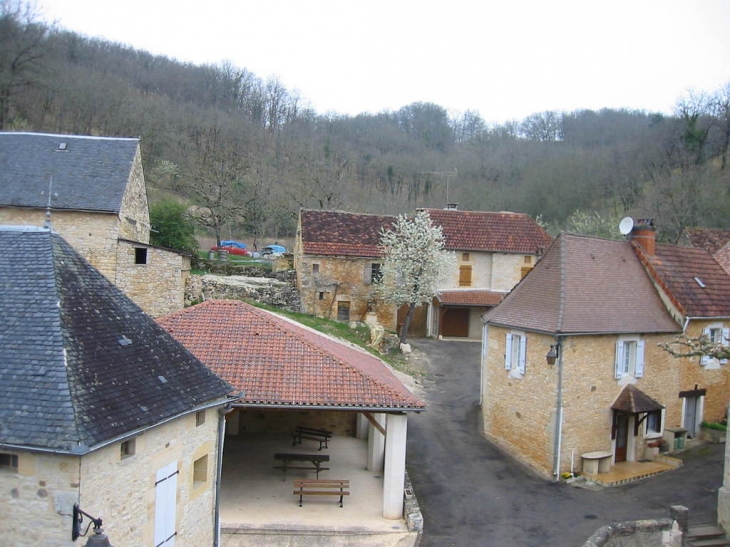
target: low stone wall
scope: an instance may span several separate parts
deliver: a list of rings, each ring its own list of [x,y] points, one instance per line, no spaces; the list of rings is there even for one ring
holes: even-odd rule
[[[213,299],[246,299],[293,311],[300,312],[300,301],[299,294],[295,286],[291,281],[292,275],[288,272],[280,272],[270,277],[239,275],[230,275],[226,276],[216,275],[190,276],[187,283],[185,293],[185,301],[187,305],[201,301]]]
[[[582,547],[681,547],[683,532],[686,532],[688,524],[688,508],[681,506],[671,506],[670,511],[671,518],[641,520],[616,523],[599,528]]]

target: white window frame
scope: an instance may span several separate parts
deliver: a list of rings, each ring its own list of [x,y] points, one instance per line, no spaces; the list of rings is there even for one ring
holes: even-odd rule
[[[725,327],[723,323],[712,323],[702,330],[702,335],[707,336],[711,343],[730,343],[730,329]],[[704,366],[709,366],[709,368],[715,368],[722,364],[726,364],[729,360],[725,359],[719,360],[709,356],[703,355],[700,359],[700,364]],[[715,340],[716,336],[713,336],[713,333],[720,335],[721,339],[719,340]]]
[[[644,376],[644,358],[645,342],[637,337],[621,337],[616,343],[616,348],[614,368],[615,378],[620,379],[629,377],[640,378]]]
[[[644,437],[647,439],[651,439],[662,438],[663,436],[665,421],[665,409],[663,408],[659,411],[655,411],[653,414],[659,415],[660,422],[660,426],[659,430],[649,430],[649,416],[644,421]]]
[[[505,369],[519,372],[520,374],[524,375],[526,370],[526,344],[527,340],[526,333],[521,331],[512,331],[506,334],[505,363]]]

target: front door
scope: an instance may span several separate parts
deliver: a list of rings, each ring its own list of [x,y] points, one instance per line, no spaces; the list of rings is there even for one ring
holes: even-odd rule
[[[470,308],[447,308],[443,314],[441,334],[447,337],[469,337],[469,324]]]
[[[696,434],[699,397],[695,396],[689,396],[684,399],[685,403],[683,428],[687,429],[687,436],[690,438],[694,438]]]
[[[615,458],[615,462],[622,462],[626,461],[629,429],[629,417],[627,414],[619,413],[616,417],[616,437]]]

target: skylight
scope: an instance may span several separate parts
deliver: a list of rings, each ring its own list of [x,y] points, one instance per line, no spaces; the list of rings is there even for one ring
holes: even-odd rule
[[[702,288],[706,288],[706,286],[700,278],[696,277],[694,277],[694,279],[698,285]]]

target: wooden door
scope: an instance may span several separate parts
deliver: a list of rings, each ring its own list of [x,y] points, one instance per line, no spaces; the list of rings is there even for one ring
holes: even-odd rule
[[[629,415],[620,413],[616,417],[616,437],[615,460],[616,463],[626,461],[627,455],[628,436],[629,430]]]
[[[469,333],[469,324],[470,308],[449,308],[444,311],[442,318],[442,323],[441,334],[446,337],[468,337]]]
[[[694,438],[696,435],[699,397],[693,396],[689,396],[685,398],[685,408],[683,426],[687,431],[688,438]]]

